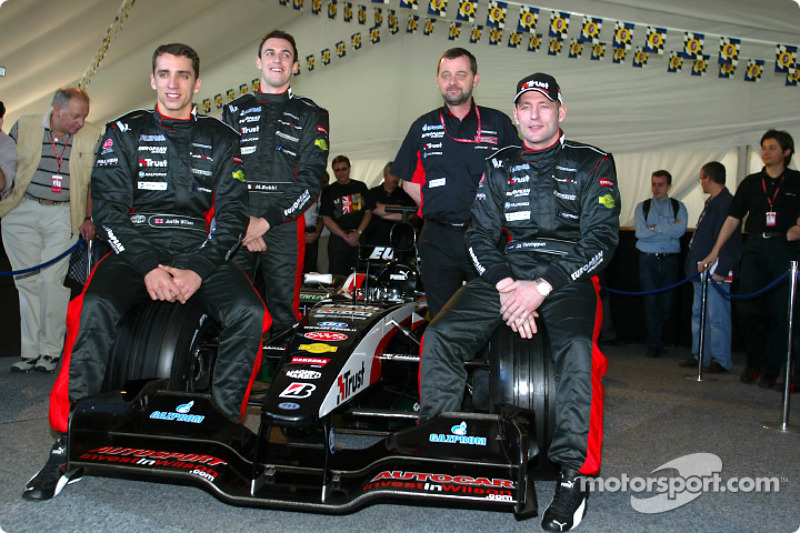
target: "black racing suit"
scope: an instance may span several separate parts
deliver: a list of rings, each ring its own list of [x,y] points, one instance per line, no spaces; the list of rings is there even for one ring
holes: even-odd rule
[[[535,152],[514,145],[499,151],[488,159],[471,214],[471,224],[465,235],[469,253],[480,276],[460,289],[426,331],[421,362],[421,419],[426,420],[441,412],[460,410],[466,375],[463,362],[470,359],[502,322],[499,293],[494,286],[503,279],[526,280],[545,279],[554,289],[537,310],[549,336],[557,386],[556,420],[549,456],[552,461],[591,475],[599,470],[602,435],[602,389],[600,381],[608,364],[595,343],[603,313],[594,276],[609,262],[619,239],[619,200],[613,157],[593,147],[561,139],[552,146]],[[503,228],[509,234],[499,248]]]
[[[221,119],[241,133],[241,150],[249,193],[250,216],[266,219],[270,227],[263,237],[268,249],[261,253],[251,253],[243,245],[233,259],[253,277],[260,270],[264,283],[267,306],[273,319],[273,332],[283,331],[301,319],[298,308],[305,250],[305,222],[303,214],[319,196],[322,178],[327,165],[329,120],[327,111],[308,99],[295,96],[290,90],[280,94],[247,94],[226,105]]]
[[[55,430],[65,432],[70,402],[99,392],[104,379],[108,358],[117,334],[118,326],[132,306],[150,300],[143,278],[161,264],[194,271],[203,282],[191,299],[221,325],[218,356],[213,372],[212,397],[224,413],[237,420],[243,412],[261,352],[261,336],[270,321],[262,302],[243,271],[227,260],[245,231],[248,220],[247,195],[236,132],[215,119],[194,114],[188,121],[167,118],[157,111],[134,111],[109,123],[99,147],[92,179],[93,218],[100,235],[115,251],[98,264],[80,296],[71,302],[68,314],[68,330],[62,368],[51,395],[51,423]]]
[[[464,234],[469,222],[469,213],[486,158],[498,149],[519,142],[519,135],[507,115],[494,109],[478,106],[474,102],[469,112],[461,121],[443,107],[424,114],[412,124],[395,159],[391,172],[402,179],[420,184],[422,200],[419,213],[425,222],[420,236],[419,247],[422,276],[431,317],[435,316],[465,280],[473,279],[476,275],[464,246]]]

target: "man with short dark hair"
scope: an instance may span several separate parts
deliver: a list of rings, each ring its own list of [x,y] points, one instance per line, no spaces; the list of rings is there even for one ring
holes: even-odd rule
[[[747,218],[744,229],[748,235],[743,246],[739,291],[745,295],[758,291],[787,272],[791,261],[797,258],[795,243],[787,241],[787,233],[795,224],[800,213],[800,172],[788,168],[794,151],[794,140],[786,131],[768,130],[761,138],[763,168],[760,172],[747,176],[738,186],[727,217],[720,231],[713,249],[697,266],[699,271],[711,269],[720,256],[722,248],[737,231],[743,219]],[[787,319],[788,287],[785,283],[774,288],[759,298],[743,300],[738,304],[742,322],[748,363],[739,378],[744,383],[756,383],[763,388],[773,388],[786,354],[788,324]]]
[[[369,190],[368,196],[369,200],[369,205],[373,206],[371,219],[367,231],[367,243],[371,245],[390,246],[391,231],[395,223],[402,221],[402,213],[387,212],[386,207],[404,206],[411,207],[416,205],[413,199],[399,186],[401,180],[390,172],[393,162],[388,162],[383,169],[383,183]]]
[[[297,47],[293,36],[281,30],[274,30],[263,36],[256,57],[256,65],[261,74],[258,94],[245,94],[224,107],[222,120],[241,133],[241,149],[249,190],[250,222],[242,244],[234,259],[253,279],[259,272],[264,284],[265,300],[273,320],[272,335],[276,334],[294,325],[301,317],[299,313],[299,293],[302,277],[306,241],[304,213],[318,198],[328,156],[328,112],[309,99],[294,94],[290,87],[292,75],[299,65]]]
[[[731,320],[730,289],[735,267],[737,267],[741,251],[741,237],[737,232],[724,246],[716,264],[711,267],[706,274],[712,276],[714,283],[710,283],[707,291],[704,344],[704,356],[703,365],[708,373],[725,373],[732,369],[731,348]],[[686,272],[690,275],[697,271],[698,263],[703,260],[714,245],[720,230],[727,217],[733,197],[725,185],[726,177],[725,167],[719,162],[713,161],[705,164],[700,170],[699,178],[702,191],[709,196],[699,217],[695,231],[689,244],[689,250],[686,263]],[[702,282],[696,279],[693,283],[694,296],[691,327],[692,333],[692,357],[681,362],[679,366],[694,367],[697,363],[700,335]]]
[[[327,187],[322,195],[320,212],[325,226],[330,230],[330,236],[328,247],[329,269],[331,274],[347,275],[358,265],[359,251],[362,235],[370,223],[372,206],[368,202],[368,189],[364,183],[350,178],[351,163],[348,157],[340,155],[333,158],[332,167],[336,181]]]
[[[191,99],[200,89],[198,53],[185,44],[173,43],[156,48],[150,81],[158,96],[155,110],[136,110],[108,123],[92,174],[94,218],[101,236],[114,251],[96,266],[81,295],[70,303],[64,361],[50,398],[50,424],[61,435],[54,445],[46,466],[25,486],[24,500],[48,500],[57,494],[74,474],[65,471],[69,411],[72,403],[100,391],[121,321],[135,305],[152,300],[185,303],[192,301],[220,326],[218,353],[212,371],[211,397],[222,414],[237,421],[243,414],[261,356],[261,338],[270,321],[260,298],[241,269],[228,261],[246,229],[248,221],[246,185],[240,157],[238,133],[215,119],[197,114]]]
[[[561,467],[561,481],[557,484],[554,499],[543,515],[542,527],[549,531],[566,531],[578,526],[586,510],[587,489],[581,477],[596,475],[601,465],[603,378],[608,363],[596,343],[602,317],[596,274],[610,262],[619,237],[619,195],[612,155],[592,146],[567,140],[559,127],[567,112],[558,82],[549,74],[535,73],[517,82],[514,115],[524,144],[500,149],[487,159],[471,214],[465,241],[479,276],[462,287],[426,329],[420,363],[420,424],[443,412],[460,410],[466,379],[465,361],[470,360],[503,322],[526,339],[538,333],[537,319],[546,326],[556,385],[555,426],[547,457]],[[509,238],[498,248],[504,230]]]
[[[18,160],[14,187],[0,203],[3,244],[14,271],[28,269],[49,261],[66,251],[74,244],[76,235],[90,241],[96,233],[91,219],[90,178],[96,145],[101,133],[98,127],[86,121],[90,106],[88,93],[77,87],[59,88],[54,95],[51,109],[43,116],[22,116],[11,129],[10,136],[16,143]],[[21,337],[21,360],[11,366],[12,373],[32,371],[54,372],[62,353],[70,290],[64,286],[69,260],[68,256],[47,267],[15,277],[14,281],[19,294]]]
[[[497,110],[476,105],[472,95],[480,80],[475,56],[464,48],[453,48],[443,53],[437,64],[436,82],[444,101],[444,105],[419,117],[411,126],[396,157],[391,172],[406,182],[404,189],[419,205],[424,224],[419,241],[422,277],[425,288],[430,316],[434,317],[461,285],[477,275],[466,250],[464,235],[469,222],[469,213],[483,169],[484,161],[493,151],[519,141],[517,132],[507,115]]]
[[[646,356],[657,357],[665,353],[663,333],[664,327],[671,315],[674,296],[674,290],[663,291],[659,290],[677,283],[679,274],[680,239],[686,231],[688,214],[685,205],[681,202],[668,196],[668,192],[671,187],[672,177],[667,170],[658,170],[651,175],[652,198],[639,203],[635,210],[635,232],[637,240],[636,247],[639,252],[639,269],[641,289],[647,293],[644,297],[644,304],[646,331]]]

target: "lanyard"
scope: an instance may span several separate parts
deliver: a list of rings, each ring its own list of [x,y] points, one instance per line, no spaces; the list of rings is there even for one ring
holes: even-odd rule
[[[66,150],[72,134],[68,134],[63,147],[60,155],[57,153],[54,138],[51,130],[48,130],[49,135],[55,158],[56,158],[58,171],[57,171],[60,175],[60,170],[63,162],[64,154]]]
[[[448,133],[443,114],[443,110],[440,110],[440,121],[446,135],[452,140],[458,142],[469,143],[473,143],[478,144],[482,142],[481,131],[481,119],[478,107],[475,104],[475,110],[477,118],[477,133],[475,139],[467,139],[457,138],[452,136]]]
[[[781,180],[776,189],[774,193],[772,198],[770,198],[767,192],[766,185],[766,178],[762,177],[762,188],[764,192],[770,207],[770,211],[773,212],[774,210],[773,204],[776,199],[785,178],[785,175],[781,175]]]

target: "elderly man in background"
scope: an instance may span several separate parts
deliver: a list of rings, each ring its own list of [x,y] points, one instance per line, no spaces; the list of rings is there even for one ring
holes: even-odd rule
[[[27,269],[49,261],[71,247],[77,234],[89,241],[96,231],[91,220],[90,181],[96,145],[102,131],[98,127],[86,121],[90,105],[88,94],[79,87],[57,89],[52,102],[52,108],[43,116],[22,116],[11,129],[10,136],[17,144],[18,163],[14,187],[0,205],[3,245],[14,271]],[[51,266],[14,277],[19,294],[21,334],[21,360],[12,365],[11,370],[17,372],[39,371],[54,372],[61,356],[66,328],[65,321],[70,292],[63,284],[67,271],[69,258],[65,257]]]

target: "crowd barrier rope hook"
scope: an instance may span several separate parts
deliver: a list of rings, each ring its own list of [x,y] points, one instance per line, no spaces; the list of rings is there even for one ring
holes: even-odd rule
[[[790,400],[791,374],[793,335],[793,322],[798,279],[798,261],[791,261],[790,271],[791,275],[789,300],[787,314],[788,312],[788,333],[786,365],[781,422],[777,424],[770,422],[762,422],[762,427],[769,430],[773,430],[788,433],[800,433],[800,426],[789,424],[789,410]]]

